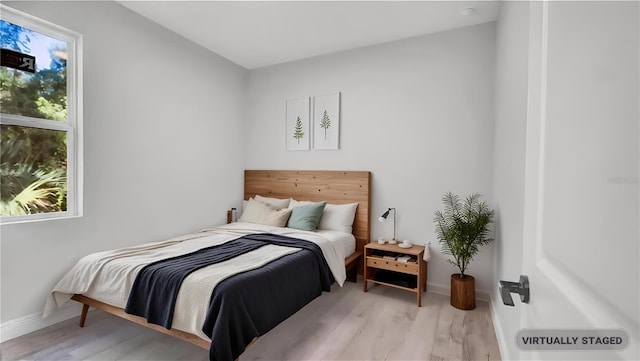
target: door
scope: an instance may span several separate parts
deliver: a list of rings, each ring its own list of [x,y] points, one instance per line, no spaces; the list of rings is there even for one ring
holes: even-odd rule
[[[529,89],[526,144],[523,273],[529,277],[531,296],[530,303],[521,307],[521,326],[526,330],[573,329],[590,331],[608,329],[621,331],[629,336],[629,345],[621,351],[523,351],[522,359],[569,359],[638,360],[640,290],[639,253],[639,137],[640,131],[639,52],[639,2],[532,2],[530,10]],[[585,348],[580,338],[575,349]]]

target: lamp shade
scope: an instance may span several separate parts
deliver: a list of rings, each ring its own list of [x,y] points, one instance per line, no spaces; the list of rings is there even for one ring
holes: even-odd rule
[[[396,231],[395,223],[396,209],[394,208],[388,208],[379,218],[378,220],[381,222],[384,222],[388,217],[391,211],[393,211],[394,218],[393,219],[393,229],[394,227],[393,233],[394,231],[392,240],[394,240],[396,239],[395,235]]]
[[[390,208],[382,214],[379,218],[378,220],[381,222],[384,222],[388,216],[391,210],[391,208]]]

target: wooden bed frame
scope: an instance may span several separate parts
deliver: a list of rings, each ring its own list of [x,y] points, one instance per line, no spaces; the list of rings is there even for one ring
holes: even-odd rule
[[[370,203],[371,173],[367,171],[299,171],[277,170],[245,170],[244,200],[257,195],[279,198],[293,198],[300,201],[326,201],[333,204],[358,203],[353,226],[353,233],[356,239],[356,252],[347,258],[347,270],[357,271],[352,266],[356,263],[358,273],[362,274],[362,265],[358,264],[366,244],[370,242]],[[355,272],[349,274],[349,279],[354,281]]]
[[[360,263],[365,245],[369,242],[370,230],[370,201],[371,173],[367,171],[298,171],[276,170],[245,170],[244,195],[245,201],[258,194],[264,196],[278,198],[293,198],[297,200],[318,201],[326,201],[333,204],[358,203],[353,228],[353,233],[356,239],[356,251],[345,259],[348,280],[355,282],[358,273],[362,273],[362,267]],[[208,350],[210,346],[210,342],[192,334],[178,330],[169,330],[161,326],[149,323],[145,318],[129,314],[122,309],[76,293],[71,299],[83,304],[79,326],[84,327],[88,311],[92,307],[128,320],[146,327],[191,343]]]

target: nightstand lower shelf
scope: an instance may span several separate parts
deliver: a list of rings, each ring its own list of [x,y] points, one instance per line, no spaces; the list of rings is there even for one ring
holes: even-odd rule
[[[379,281],[372,279],[368,279],[365,281],[370,282],[376,284],[387,286],[404,290],[412,292],[417,293],[417,288],[410,288],[390,283]],[[426,290],[426,285],[424,285],[423,290],[424,293]]]

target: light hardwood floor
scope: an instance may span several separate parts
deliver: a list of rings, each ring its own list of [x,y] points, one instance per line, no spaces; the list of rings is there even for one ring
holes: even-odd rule
[[[373,286],[366,294],[362,290],[362,279],[356,284],[347,282],[343,288],[334,285],[331,292],[324,294],[255,342],[240,358],[241,361],[258,360],[501,360],[487,302],[478,302],[475,311],[461,311],[450,306],[448,296],[426,292],[421,309],[415,305],[415,294],[381,286]],[[78,328],[76,318],[0,344],[1,360],[208,360],[208,351],[101,312],[90,312],[85,328]]]

